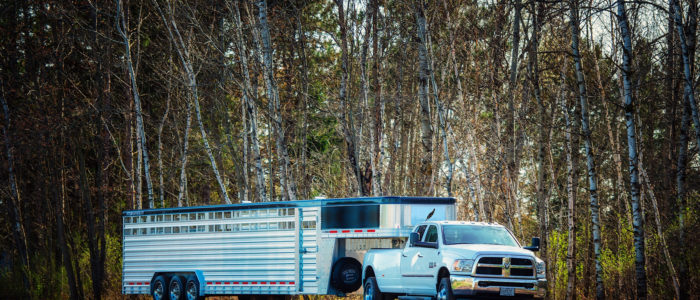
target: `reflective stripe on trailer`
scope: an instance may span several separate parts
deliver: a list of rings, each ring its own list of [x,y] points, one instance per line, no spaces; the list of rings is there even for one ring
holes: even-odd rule
[[[251,281],[249,282],[207,282],[207,285],[279,285],[294,285],[295,283],[296,282],[290,281],[272,281],[268,282],[258,281]]]
[[[127,285],[150,285],[150,282],[128,282]]]

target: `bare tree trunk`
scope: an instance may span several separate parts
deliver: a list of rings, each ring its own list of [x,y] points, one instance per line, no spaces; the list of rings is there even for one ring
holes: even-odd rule
[[[373,73],[374,103],[371,134],[372,136],[371,142],[372,190],[373,195],[378,196],[383,195],[382,185],[383,175],[383,142],[382,144],[383,129],[384,101],[382,95],[380,68],[381,64],[381,49],[379,49],[379,30],[378,26],[379,6],[378,0],[371,0],[372,11],[372,28],[373,36],[372,40],[373,46],[373,58],[374,62]]]
[[[122,8],[122,0],[117,0],[117,7],[116,26],[125,47],[125,58],[129,74],[134,101],[134,106],[136,115],[137,127],[137,143],[142,156],[143,166],[147,188],[149,208],[154,208],[153,190],[150,172],[149,158],[146,143],[145,131],[143,121],[139,92],[131,56],[131,50],[130,41],[128,35],[128,29],[123,9]]]
[[[695,97],[694,69],[696,41],[697,13],[697,5],[696,1],[690,1],[688,10],[687,27],[685,28],[681,14],[680,6],[677,0],[669,0],[669,4],[673,9],[673,13],[674,21],[676,25],[681,46],[684,78],[684,102],[688,103],[683,105],[683,114],[681,128],[681,149],[679,149],[677,184],[678,201],[680,209],[679,218],[679,234],[680,250],[685,252],[685,238],[684,234],[685,228],[685,171],[687,155],[688,133],[687,116],[689,108],[695,128],[696,138],[698,147],[700,147],[700,121],[698,115],[698,110]],[[679,299],[688,299],[688,288],[687,261],[681,257],[680,272],[681,281],[679,289]]]
[[[547,257],[547,249],[548,245],[547,236],[548,229],[546,219],[546,206],[547,199],[545,190],[545,186],[547,179],[547,173],[545,169],[545,160],[547,140],[548,136],[546,128],[548,126],[547,121],[546,105],[543,101],[541,94],[539,75],[538,53],[539,43],[539,37],[541,28],[540,17],[544,15],[544,4],[532,2],[531,4],[533,29],[529,55],[529,65],[530,77],[538,109],[539,122],[538,131],[537,178],[536,190],[537,192],[537,212],[539,223],[539,234],[541,238],[540,252],[543,257]]]
[[[354,122],[354,117],[352,113],[351,105],[348,100],[348,90],[349,71],[350,73],[347,27],[347,23],[345,19],[345,12],[343,0],[336,0],[338,12],[338,21],[340,30],[341,50],[341,67],[342,71],[339,92],[339,97],[342,113],[341,120],[341,124],[344,134],[350,165],[355,177],[357,185],[357,195],[362,197],[362,181],[357,148],[357,139],[355,135]],[[351,113],[348,115],[348,110]]]
[[[597,176],[590,130],[586,87],[579,48],[579,28],[580,24],[578,6],[578,0],[571,0],[571,14],[570,19],[572,34],[572,50],[578,89],[578,93],[581,111],[581,118],[582,130],[586,152],[589,184],[590,205],[592,224],[592,230],[595,260],[596,280],[596,299],[605,299],[604,287],[602,280],[602,268],[600,260],[601,240],[600,234],[599,211]]]
[[[505,130],[506,137],[505,154],[506,167],[508,179],[507,182],[508,193],[511,197],[506,197],[505,201],[511,201],[516,207],[516,213],[522,237],[522,225],[520,207],[520,201],[517,196],[518,182],[518,169],[516,157],[518,154],[516,148],[517,139],[515,126],[515,89],[517,85],[517,74],[519,62],[520,34],[521,12],[523,6],[521,0],[515,0],[512,40],[512,47],[510,67],[510,79],[508,89],[508,111],[506,119]],[[506,212],[510,215],[510,210]]]
[[[224,183],[219,172],[213,153],[208,141],[207,134],[202,121],[198,94],[198,90],[196,78],[190,58],[190,54],[187,49],[174,19],[172,11],[169,12],[170,25],[156,0],[152,0],[158,11],[164,24],[168,31],[171,41],[175,46],[184,70],[184,79],[188,82],[194,104],[196,118],[198,123],[203,144],[210,161],[213,171],[219,185],[221,194],[226,204],[232,203],[229,197]]]
[[[166,104],[166,109],[161,120],[158,130],[158,155],[159,177],[159,182],[161,208],[165,208],[164,193],[163,168],[162,155],[163,146],[161,138],[163,129],[169,113],[172,87],[172,81],[169,77],[168,82]],[[169,70],[168,74],[172,74],[172,55],[168,61]]]
[[[669,271],[672,281],[676,299],[682,299],[680,288],[679,278],[675,268],[669,251],[668,246],[662,227],[661,219],[657,200],[653,188],[653,186],[643,165],[643,152],[640,150],[639,157],[639,167],[642,183],[647,186],[647,192],[652,203],[656,225],[657,233],[659,237],[664,257],[666,261],[666,265]],[[640,134],[640,144],[643,144],[643,135]],[[643,127],[642,126],[640,117],[640,122],[639,127]]]
[[[189,133],[191,125],[191,103],[188,98],[187,102],[186,117],[186,126],[184,131],[183,144],[183,149],[181,161],[180,179],[179,186],[179,190],[178,194],[177,203],[178,207],[183,207],[183,197],[185,204],[189,205],[189,199],[186,194],[187,181],[186,168],[188,152],[189,137]]]
[[[570,116],[569,108],[567,106],[566,96],[563,92],[564,97],[561,102],[562,109],[564,113],[566,124],[565,132],[567,143],[566,147],[567,173],[567,193],[568,201],[567,205],[568,213],[567,217],[568,231],[567,254],[567,263],[568,277],[566,293],[566,299],[576,299],[576,294],[575,288],[576,284],[576,261],[575,256],[576,252],[575,248],[576,222],[576,215],[575,206],[577,190],[578,174],[577,165],[578,167],[578,134],[575,119]],[[562,80],[564,80],[564,73],[562,72]]]
[[[75,273],[73,268],[72,259],[65,235],[64,210],[65,204],[64,192],[65,186],[64,171],[61,169],[61,175],[60,175],[62,191],[60,195],[56,189],[54,192],[56,203],[56,216],[58,240],[61,250],[64,268],[66,269],[66,274],[68,278],[68,282],[70,291],[70,299],[75,300],[80,299]]]
[[[692,64],[694,60],[691,56],[690,46],[694,49],[695,45],[694,33],[695,29],[694,27],[697,20],[697,10],[695,1],[692,1],[689,10],[690,14],[688,20],[690,27],[690,36],[686,36],[683,21],[681,15],[681,10],[677,0],[669,0],[673,8],[673,13],[679,36],[681,46],[684,76],[684,92],[690,105],[693,122],[695,126],[696,139],[697,144],[700,145],[700,118],[698,115],[698,110],[694,92],[695,91],[692,70]]]
[[[635,105],[632,92],[632,85],[630,77],[631,72],[632,50],[631,33],[629,27],[624,1],[617,0],[617,20],[621,31],[621,35],[623,42],[623,57],[622,70],[625,114],[628,142],[630,182],[630,192],[632,204],[635,256],[635,263],[637,287],[637,293],[636,297],[639,299],[646,299],[647,293],[646,272],[645,274],[644,232],[642,214],[640,207],[640,188],[638,170],[638,161],[635,128],[634,119]]]
[[[418,43],[419,66],[419,99],[421,111],[421,142],[423,150],[421,161],[419,178],[416,185],[421,195],[428,195],[430,188],[430,180],[433,175],[432,165],[433,145],[433,129],[432,127],[428,86],[431,76],[432,71],[430,68],[428,53],[427,27],[425,13],[425,3],[421,0],[416,0],[414,3]]]
[[[31,286],[31,280],[29,276],[29,271],[30,267],[26,234],[21,221],[20,205],[21,201],[14,171],[14,165],[13,146],[10,134],[11,122],[9,108],[4,96],[4,83],[0,80],[0,89],[2,89],[0,95],[0,101],[3,107],[5,125],[3,128],[3,132],[5,139],[6,156],[8,160],[8,170],[10,190],[10,197],[6,203],[6,207],[10,221],[12,233],[20,260],[21,264],[23,282],[25,289],[29,290]]]
[[[263,168],[258,136],[257,113],[257,108],[254,99],[256,98],[253,94],[253,89],[250,78],[250,73],[248,63],[248,51],[246,47],[241,28],[243,27],[240,15],[239,2],[234,0],[233,3],[233,8],[228,7],[233,13],[233,17],[236,23],[236,45],[238,49],[244,80],[243,96],[248,118],[248,133],[250,137],[252,152],[256,173],[256,190],[259,201],[268,202],[265,184]]]
[[[258,17],[262,43],[263,60],[265,68],[265,79],[267,87],[269,101],[272,101],[274,106],[272,114],[273,118],[273,123],[277,132],[276,139],[276,144],[281,163],[281,169],[280,173],[281,177],[281,182],[286,194],[284,198],[292,201],[297,199],[297,189],[295,180],[290,172],[290,160],[286,143],[284,140],[285,135],[285,131],[283,127],[278,88],[274,76],[274,68],[272,58],[272,48],[269,27],[267,20],[267,4],[266,0],[259,0],[257,4],[259,11]]]

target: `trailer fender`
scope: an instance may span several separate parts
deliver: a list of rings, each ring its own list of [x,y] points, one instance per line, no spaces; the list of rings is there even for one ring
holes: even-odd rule
[[[206,283],[205,278],[202,271],[200,270],[195,270],[194,273],[195,277],[196,276],[199,283],[199,296],[205,296],[205,291]]]

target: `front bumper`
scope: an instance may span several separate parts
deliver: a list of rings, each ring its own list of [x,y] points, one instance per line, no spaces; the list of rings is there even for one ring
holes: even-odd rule
[[[547,281],[543,279],[523,279],[501,278],[493,278],[452,275],[450,277],[453,294],[457,296],[498,296],[500,292],[500,287],[514,287],[515,292],[515,296],[531,296],[534,298],[544,298],[546,295]]]

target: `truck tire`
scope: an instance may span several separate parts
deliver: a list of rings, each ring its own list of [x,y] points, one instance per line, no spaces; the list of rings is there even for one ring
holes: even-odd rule
[[[168,287],[166,279],[161,275],[160,275],[155,278],[151,284],[151,294],[154,300],[168,300],[169,298],[168,292]]]
[[[188,300],[202,300],[205,298],[201,296],[200,295],[200,285],[198,280],[196,276],[192,275],[191,275],[187,277],[185,287],[185,298]]]
[[[345,293],[349,293],[358,290],[362,285],[362,265],[356,259],[349,257],[342,257],[333,266],[331,276],[331,285],[338,290]]]
[[[363,300],[383,300],[383,296],[377,284],[375,277],[370,277],[365,280],[363,295]]]
[[[169,292],[170,300],[185,300],[185,291],[182,277],[180,276],[173,276],[170,281],[169,288],[168,287]]]
[[[455,298],[453,292],[451,288],[451,283],[449,277],[443,277],[442,279],[441,277],[438,287],[436,300],[455,300]]]

